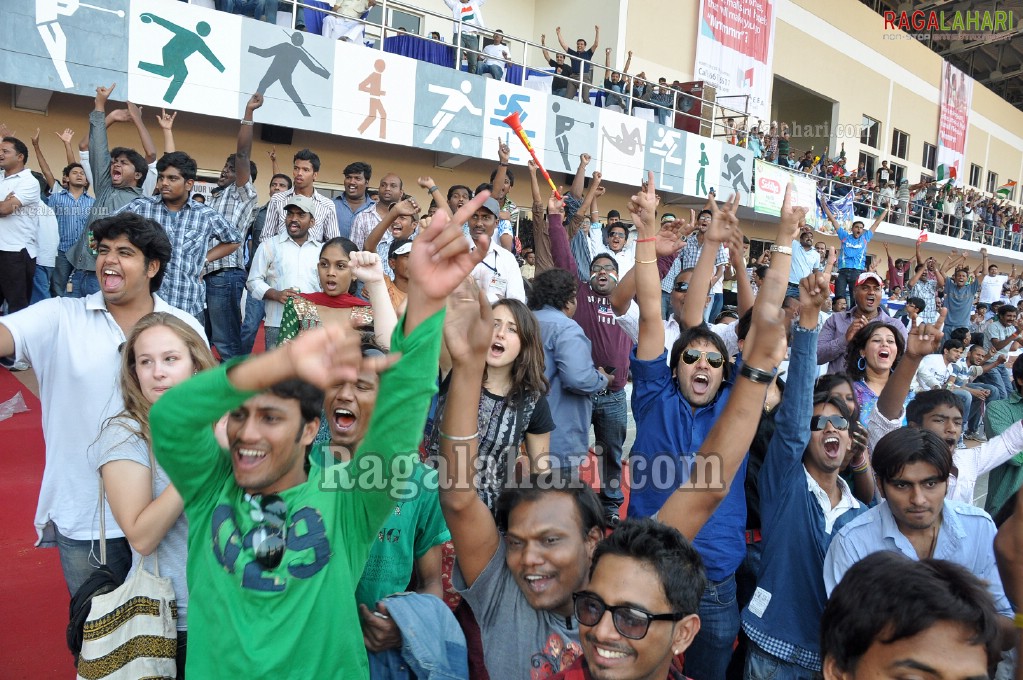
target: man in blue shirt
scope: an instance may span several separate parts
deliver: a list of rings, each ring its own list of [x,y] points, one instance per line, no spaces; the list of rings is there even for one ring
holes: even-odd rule
[[[888,206],[881,212],[868,229],[864,228],[864,223],[858,220],[853,223],[849,232],[841,226],[829,209],[826,201],[822,201],[821,205],[826,215],[836,231],[837,235],[841,242],[841,247],[838,264],[839,270],[835,288],[835,296],[847,298],[847,303],[851,304],[853,288],[857,279],[866,267],[867,244],[872,240],[875,231],[888,214]]]
[[[63,174],[67,179],[67,187],[55,183],[47,202],[56,214],[59,230],[59,239],[54,278],[51,285],[51,293],[54,297],[67,295],[67,284],[73,271],[73,267],[68,257],[68,252],[81,235],[90,216],[95,199],[87,193],[89,183],[83,167],[80,163],[72,163],[64,168]]]
[[[976,276],[971,282],[969,267],[964,264],[957,266],[953,277],[946,278],[943,305],[948,311],[944,328],[944,336],[946,340],[950,339],[952,331],[958,328],[969,328],[975,298],[983,283],[988,266],[988,254],[986,248],[981,248],[980,252],[983,259],[983,266],[976,271]]]
[[[940,559],[957,563],[987,583],[1001,618],[1002,638],[1010,647],[1015,638],[1012,608],[1004,592],[995,559],[993,545],[996,529],[993,521],[983,510],[974,506],[946,499],[948,481],[954,465],[949,445],[938,434],[922,428],[901,428],[881,438],[873,454],[873,467],[885,501],[846,525],[832,541],[824,563],[824,580],[830,593],[853,564],[872,553],[885,550],[900,552],[912,559]]]

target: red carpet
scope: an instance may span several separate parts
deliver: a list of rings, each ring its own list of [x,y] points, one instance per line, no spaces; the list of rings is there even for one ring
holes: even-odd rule
[[[4,516],[0,523],[0,555],[5,556],[0,601],[0,677],[4,680],[25,679],[74,678],[75,670],[64,640],[69,598],[60,566],[57,549],[39,549],[34,547],[36,536],[33,521],[44,464],[44,450],[39,403],[35,396],[5,369],[0,368],[0,402],[6,401],[20,390],[30,410],[0,422],[0,458],[4,472],[0,477],[0,498],[4,498]],[[68,414],[70,423],[74,414]]]

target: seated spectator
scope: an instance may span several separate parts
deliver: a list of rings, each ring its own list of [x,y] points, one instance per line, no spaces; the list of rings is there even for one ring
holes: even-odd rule
[[[964,431],[972,440],[978,426],[983,408],[983,398],[975,398],[974,392],[979,390],[960,386],[954,368],[963,356],[964,346],[961,341],[953,339],[944,342],[941,353],[928,355],[920,362],[911,390],[918,393],[930,390],[948,390],[963,401],[963,417],[968,419],[968,428]]]
[[[568,78],[572,76],[572,68],[570,64],[566,62],[566,55],[562,53],[556,53],[553,59],[546,48],[545,35],[541,35],[541,42],[543,58],[554,70],[554,76],[552,82],[552,95],[564,97],[567,95],[569,84]]]
[[[277,0],[220,0],[220,9],[225,12],[243,15],[267,22],[275,25],[277,20],[278,4]]]
[[[1023,418],[1023,361],[1018,361],[1013,364],[1012,371],[1014,390],[1006,399],[989,403],[985,415],[985,426],[988,442],[992,441],[997,436],[1006,433]],[[993,517],[997,516],[1013,494],[1017,493],[1023,482],[1023,446],[1011,458],[992,470],[988,479],[988,491],[984,507]]]
[[[901,428],[884,436],[873,451],[873,466],[885,501],[846,525],[832,541],[824,565],[825,583],[830,593],[854,564],[870,554],[881,551],[900,552],[912,560],[939,559],[955,562],[985,582],[999,614],[1000,643],[1002,649],[1010,648],[1016,639],[1012,607],[1005,595],[995,562],[993,546],[995,527],[990,517],[977,507],[945,498],[954,462],[947,442],[930,430],[918,428]]]
[[[1000,658],[1003,627],[991,597],[981,579],[976,575],[954,563],[936,559],[913,561],[897,553],[882,552],[870,555],[851,566],[832,593],[821,620],[823,674],[824,680],[853,680],[882,677],[903,668],[933,678],[988,678]]]
[[[477,64],[476,73],[497,80],[504,80],[504,75],[505,65],[510,59],[510,53],[507,46],[503,43],[504,36],[502,31],[499,29],[493,33],[493,42],[483,48],[484,59]]]
[[[628,110],[628,106],[623,95],[627,94],[629,85],[628,77],[617,71],[611,71],[612,48],[605,49],[605,66],[608,70],[604,83],[605,92],[604,107],[623,113]],[[627,54],[627,59],[622,71],[627,74],[630,69],[633,52],[629,50]]]
[[[335,13],[324,16],[322,23],[321,34],[329,39],[351,42],[361,46],[365,41],[365,25],[362,20],[367,16],[369,9],[376,5],[376,0],[345,0],[334,4],[331,10]]]

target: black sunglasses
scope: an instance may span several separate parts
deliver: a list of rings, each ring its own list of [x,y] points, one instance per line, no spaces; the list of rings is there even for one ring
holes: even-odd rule
[[[713,368],[720,368],[724,362],[724,358],[720,353],[711,351],[710,352],[691,349],[686,349],[681,356],[682,361],[688,365],[696,364],[701,358],[705,357],[709,365]]]
[[[659,614],[651,614],[631,606],[609,606],[595,594],[587,592],[578,592],[573,594],[575,615],[580,624],[592,627],[598,625],[605,612],[611,611],[614,628],[624,637],[635,641],[646,637],[651,621],[678,621],[685,618],[686,614],[677,613]]]
[[[689,284],[685,282],[676,282],[673,286],[673,292],[685,292],[688,290]]]
[[[265,570],[274,570],[281,564],[286,548],[286,529],[287,505],[281,497],[275,494],[259,495],[245,494],[245,499],[251,504],[250,518],[258,524],[252,534],[252,543],[255,559]]]
[[[845,417],[838,415],[827,416],[819,415],[811,418],[810,427],[811,431],[821,431],[825,429],[827,424],[830,423],[838,430],[846,431],[849,427],[849,422]]]

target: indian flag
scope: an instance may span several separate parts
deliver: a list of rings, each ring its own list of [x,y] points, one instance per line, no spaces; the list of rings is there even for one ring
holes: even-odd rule
[[[936,174],[936,179],[938,182],[948,179],[954,180],[957,176],[957,168],[953,165],[942,164],[938,166]]]
[[[996,194],[1003,198],[1008,198],[1011,194],[1018,182],[1011,180],[1004,184],[998,187],[996,191]]]

